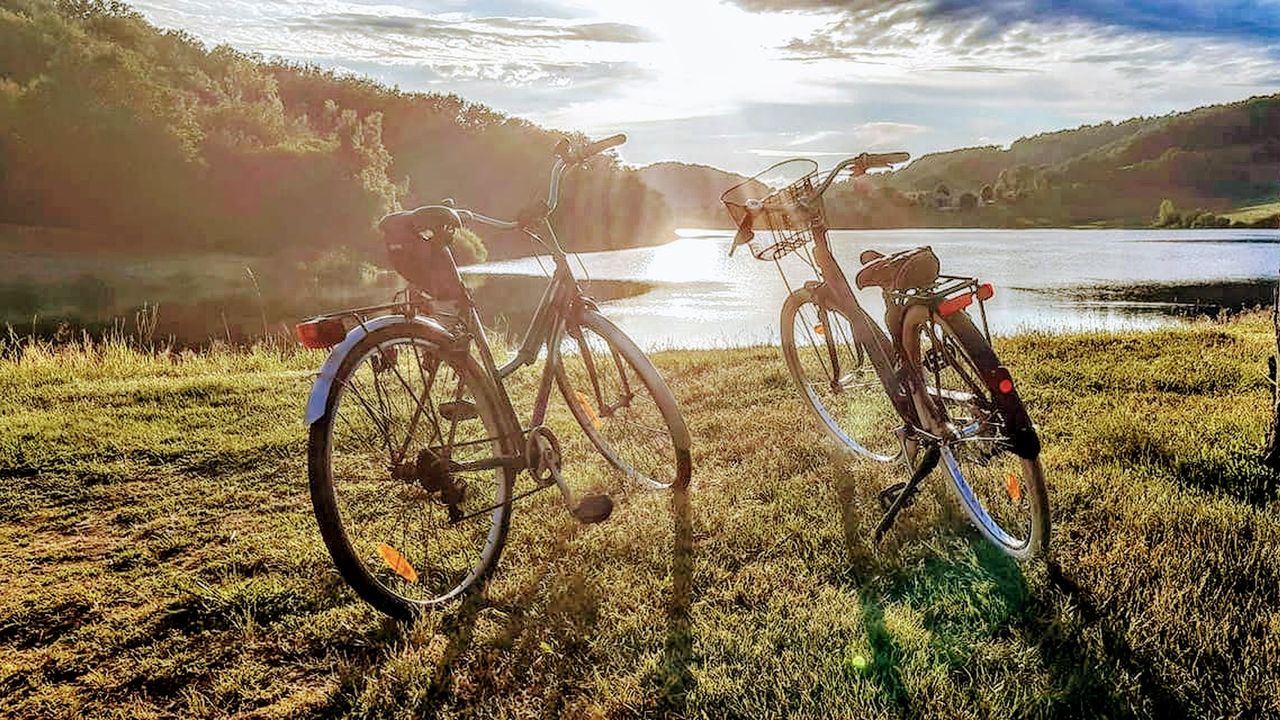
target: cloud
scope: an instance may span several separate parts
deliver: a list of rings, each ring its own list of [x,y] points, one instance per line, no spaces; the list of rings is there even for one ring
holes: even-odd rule
[[[740,7],[757,12],[799,11],[804,12],[837,10],[867,23],[867,35],[872,36],[895,18],[899,23],[909,18],[955,23],[964,27],[974,40],[981,40],[985,33],[998,33],[1008,27],[1027,22],[1046,24],[1081,22],[1116,29],[1149,33],[1242,39],[1273,42],[1280,36],[1280,3],[1275,0],[1073,0],[1067,3],[1060,0],[924,0],[917,2],[890,0],[735,0]]]
[[[855,127],[852,133],[852,137],[867,147],[873,149],[881,149],[886,146],[904,142],[908,139],[926,132],[928,128],[918,124],[895,122],[868,122]]]
[[[438,39],[448,37],[510,45],[534,43],[591,42],[614,43],[640,43],[652,40],[651,34],[643,28],[630,24],[608,22],[572,23],[541,18],[490,17],[453,21],[434,17],[343,12],[298,18],[289,22],[290,27],[325,32],[339,32],[390,33]]]

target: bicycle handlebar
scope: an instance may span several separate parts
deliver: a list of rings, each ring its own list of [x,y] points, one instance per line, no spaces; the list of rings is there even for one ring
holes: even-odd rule
[[[562,138],[553,150],[557,160],[553,165],[546,201],[521,212],[517,220],[503,220],[487,216],[472,210],[462,209],[456,211],[464,221],[474,221],[500,229],[516,229],[525,227],[549,216],[557,208],[560,180],[565,171],[604,151],[624,144],[627,139],[626,135],[620,133],[574,148],[566,138]]]
[[[846,159],[834,167],[819,186],[810,196],[796,199],[796,204],[807,210],[809,199],[822,196],[840,173],[849,168],[853,168],[854,177],[865,174],[867,170],[879,167],[887,167],[910,160],[910,154],[906,152],[876,153],[863,153],[855,157]],[[763,201],[759,199],[747,200],[739,205],[743,211],[741,220],[737,224],[737,230],[729,251],[731,257],[738,246],[750,242],[754,236],[754,224],[756,213],[763,209],[765,200],[781,191],[775,191]],[[745,181],[725,194],[748,182]]]
[[[622,145],[627,141],[626,135],[620,133],[587,144],[577,148],[572,148],[567,139],[562,139],[556,147],[555,152],[566,164],[573,165],[580,163],[608,149]]]
[[[838,174],[846,169],[853,167],[855,177],[865,174],[867,170],[880,167],[889,167],[895,164],[905,162],[910,159],[910,154],[906,152],[878,153],[868,153],[864,152],[853,158],[846,159],[832,169],[815,194],[821,196],[834,181]]]

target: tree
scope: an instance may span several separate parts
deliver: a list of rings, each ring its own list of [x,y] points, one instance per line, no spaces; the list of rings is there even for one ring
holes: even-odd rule
[[[980,198],[983,204],[990,204],[994,202],[995,196],[995,192],[993,186],[990,184],[985,184],[980,191]]]
[[[1166,198],[1160,204],[1157,217],[1155,222],[1156,226],[1161,227],[1179,226],[1181,223],[1181,218],[1172,201]]]

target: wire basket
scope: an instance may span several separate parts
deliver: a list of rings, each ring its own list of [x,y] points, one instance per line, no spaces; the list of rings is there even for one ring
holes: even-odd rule
[[[792,159],[775,164],[757,175],[734,186],[721,195],[721,199],[737,227],[741,228],[748,217],[757,233],[747,245],[757,259],[773,261],[797,250],[814,240],[815,233],[827,230],[822,197],[814,194],[818,166],[816,162],[806,159]],[[782,182],[786,183],[775,189]]]

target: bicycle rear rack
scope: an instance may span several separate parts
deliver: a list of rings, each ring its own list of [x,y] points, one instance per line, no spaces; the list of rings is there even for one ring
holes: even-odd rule
[[[948,275],[939,275],[936,281],[928,287],[886,291],[886,298],[894,304],[902,306],[921,303],[929,305],[945,315],[968,306],[976,298],[984,335],[989,344],[991,340],[985,304],[994,292],[989,284],[981,284],[977,278],[972,277]],[[948,302],[954,303],[954,309],[948,312]]]
[[[438,300],[424,294],[411,295],[411,289],[399,292],[393,302],[347,309],[308,317],[295,325],[295,333],[304,346],[315,348],[327,348],[337,344],[355,327],[361,326],[375,318],[390,315],[402,315],[406,317],[423,314],[451,323],[458,321],[460,317],[456,303]]]

